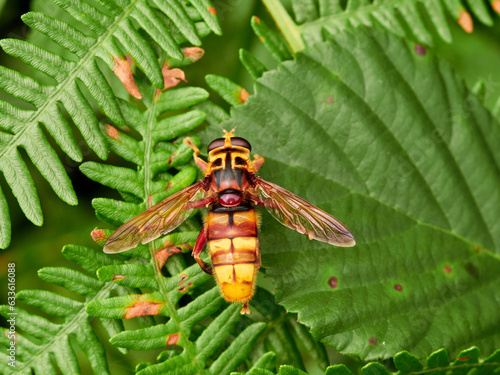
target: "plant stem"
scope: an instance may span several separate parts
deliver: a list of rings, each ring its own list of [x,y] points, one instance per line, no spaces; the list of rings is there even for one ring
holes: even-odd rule
[[[295,54],[305,48],[304,42],[303,42],[300,30],[298,26],[294,22],[279,0],[262,0],[264,4],[275,21],[282,34],[287,41],[291,49],[293,54]]]

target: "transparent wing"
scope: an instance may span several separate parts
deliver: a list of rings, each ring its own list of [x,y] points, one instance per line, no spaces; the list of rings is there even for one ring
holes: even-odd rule
[[[355,245],[355,241],[354,237],[351,233],[341,222],[322,210],[303,199],[279,186],[256,177],[257,187],[257,191],[264,204],[264,206],[270,213],[273,217],[286,226],[308,236],[310,238],[338,246],[345,247],[350,247]]]
[[[108,239],[103,249],[105,253],[119,253],[135,247],[140,243],[147,243],[177,228],[189,215],[193,209],[188,203],[201,199],[204,193],[202,180],[170,196],[142,213],[117,229]]]

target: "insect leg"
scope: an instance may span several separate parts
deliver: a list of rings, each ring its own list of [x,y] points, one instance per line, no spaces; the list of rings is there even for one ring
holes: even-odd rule
[[[193,157],[197,165],[205,172],[207,169],[208,164],[205,161],[198,157],[200,153],[200,151],[195,144],[191,141],[190,137],[186,137],[183,141],[185,143],[191,148],[193,149]]]
[[[213,197],[208,197],[196,201],[188,202],[186,206],[186,209],[193,209],[206,207],[209,204],[215,201],[217,199]]]
[[[255,195],[251,197],[251,200],[255,202],[257,205],[265,207],[268,207],[272,205],[272,201],[269,199],[264,199],[258,196]]]
[[[201,252],[205,246],[207,242],[207,229],[205,225],[200,232],[193,249],[193,253],[192,253],[197,263],[199,264],[203,271],[210,275],[214,274],[212,273],[212,267],[203,261],[199,256]]]

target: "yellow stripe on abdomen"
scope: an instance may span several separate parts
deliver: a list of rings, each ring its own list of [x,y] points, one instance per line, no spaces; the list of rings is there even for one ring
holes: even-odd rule
[[[211,212],[207,221],[208,227],[208,247],[212,261],[213,273],[220,288],[223,297],[229,302],[241,302],[246,303],[252,298],[254,291],[256,275],[260,266],[260,261],[259,242],[257,236],[257,224],[255,220],[255,212],[253,210],[245,212],[231,213],[215,213]],[[210,236],[211,223],[215,228],[218,236]],[[221,238],[223,233],[233,234],[231,235],[239,234],[240,236]],[[222,223],[227,223],[227,228],[222,228]]]

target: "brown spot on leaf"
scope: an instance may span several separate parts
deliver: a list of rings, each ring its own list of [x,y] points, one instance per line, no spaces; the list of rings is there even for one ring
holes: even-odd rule
[[[204,55],[204,51],[202,48],[198,47],[184,47],[186,48],[182,48],[182,52],[186,61],[193,63],[201,59]]]
[[[132,306],[128,308],[126,313],[123,319],[128,319],[141,316],[152,315],[159,315],[162,305],[163,304],[152,302],[137,302]]]
[[[457,20],[458,24],[462,27],[465,32],[470,33],[473,31],[473,21],[471,16],[466,10],[462,9],[461,9],[459,13],[459,16]]]
[[[451,266],[450,265],[447,265],[443,266],[443,271],[447,274],[451,274],[452,270]]]
[[[184,252],[184,250],[187,246],[188,249],[192,247],[188,244],[183,244],[176,246],[172,246],[168,241],[164,246],[164,247],[159,250],[155,253],[155,257],[157,261],[160,268],[163,267],[169,257],[175,254]]]
[[[369,344],[373,345],[377,345],[378,343],[377,339],[373,337],[370,337],[368,340]]]
[[[333,102],[334,101],[332,96],[330,96],[332,95],[328,96],[325,102],[327,104],[332,104]]]
[[[166,342],[166,346],[175,345],[178,343],[179,339],[179,334],[170,334],[168,337]]]
[[[328,284],[331,288],[336,289],[338,285],[338,281],[337,277],[333,276],[329,278],[328,283]]]
[[[164,89],[166,89],[177,86],[180,82],[181,81],[187,82],[185,78],[185,72],[178,68],[170,69],[167,64],[165,64],[162,69],[162,73],[164,78]]]
[[[493,9],[496,13],[500,14],[500,0],[493,0],[491,3],[491,5]]]
[[[215,8],[211,6],[210,7],[209,5],[208,10],[212,15],[216,15],[216,13],[217,13]]]
[[[397,291],[402,291],[403,289],[402,285],[400,284],[396,284],[398,283],[394,284],[394,289]]]
[[[116,280],[120,280],[125,278],[125,275],[117,275],[115,274],[112,279],[113,281]]]
[[[240,91],[239,97],[238,98],[241,103],[245,103],[248,97],[250,97],[250,95],[246,90],[242,88]]]
[[[254,16],[255,22],[259,24],[260,24],[260,19],[258,17]]]
[[[112,69],[115,74],[120,80],[126,89],[129,93],[131,95],[137,99],[142,99],[142,95],[139,90],[136,84],[134,79],[133,74],[130,63],[126,58],[115,56],[113,57],[114,64]]]
[[[111,138],[117,141],[121,140],[120,139],[119,137],[120,133],[116,128],[108,124],[106,124],[106,134]]]
[[[189,288],[193,286],[193,281],[192,283],[191,281],[184,285],[181,285],[180,287],[176,289],[179,293],[185,293],[187,292]]]
[[[423,56],[426,55],[426,47],[420,44],[416,43],[414,49],[416,54]]]
[[[91,232],[91,236],[94,241],[95,242],[100,245],[105,243],[108,237],[108,236],[105,230],[103,229],[96,229]]]
[[[263,39],[265,38],[261,37],[258,39],[262,42],[265,40]]]
[[[475,251],[479,253],[480,252],[485,252],[483,248],[479,246],[475,245],[473,245],[474,252]]]
[[[173,152],[175,153],[171,154],[167,162],[168,166],[169,165],[173,164],[175,158],[177,157],[178,153],[179,152]]]
[[[183,273],[183,274],[180,275],[178,284],[180,285],[179,288],[175,289],[180,293],[183,293],[187,292],[189,288],[193,285],[193,284],[192,280],[185,284],[189,277],[188,275]]]
[[[479,271],[477,267],[473,264],[471,263],[467,263],[465,264],[465,268],[468,274],[477,279],[479,276]]]
[[[470,359],[469,355],[468,357],[457,357],[457,360],[460,361],[465,361],[469,359]]]

